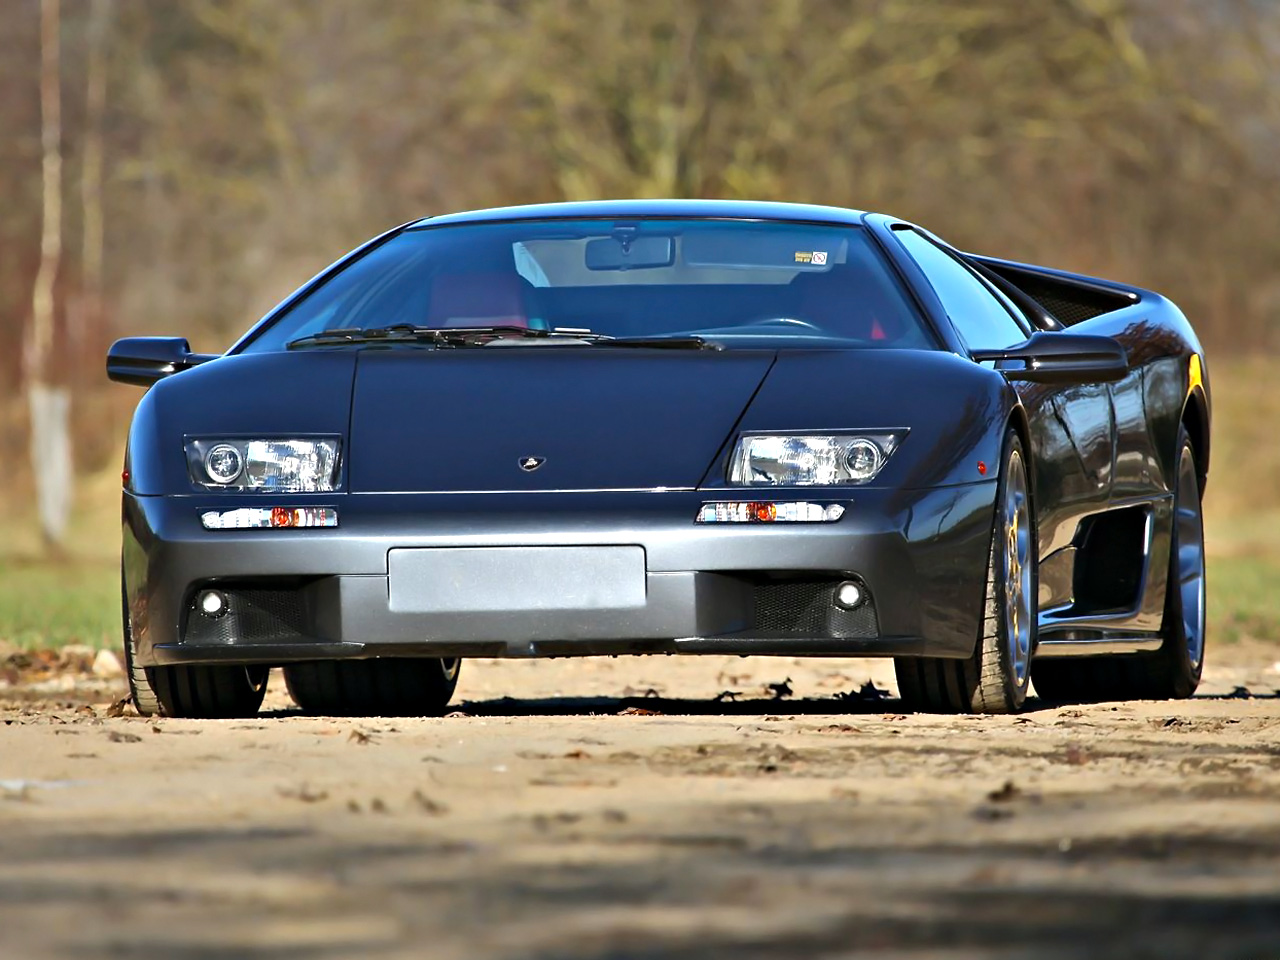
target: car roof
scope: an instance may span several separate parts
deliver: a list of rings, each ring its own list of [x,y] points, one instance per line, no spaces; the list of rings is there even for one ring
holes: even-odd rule
[[[863,211],[831,206],[758,201],[668,199],[624,199],[552,203],[502,207],[445,214],[416,221],[410,227],[493,221],[603,217],[607,218],[634,217],[709,218],[821,222],[839,224],[859,224],[866,215]]]

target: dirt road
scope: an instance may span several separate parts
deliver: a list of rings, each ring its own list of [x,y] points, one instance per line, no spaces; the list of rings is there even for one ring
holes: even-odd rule
[[[905,716],[863,683],[891,693],[891,671],[884,662],[671,658],[464,664],[458,715],[440,719],[338,721],[297,716],[276,678],[265,715],[253,721],[201,722],[105,716],[118,688],[105,682],[17,681],[0,696],[0,957],[292,958],[297,957],[583,958],[834,957],[1280,957],[1280,679],[1272,651],[1236,647],[1219,653],[1196,701],[1033,710],[1018,718]],[[766,685],[788,680],[794,695],[781,699]]]

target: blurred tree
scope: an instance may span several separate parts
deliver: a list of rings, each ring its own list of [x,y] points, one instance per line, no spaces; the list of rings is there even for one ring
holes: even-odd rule
[[[0,333],[14,342],[36,299],[52,304],[27,338],[58,336],[61,301],[86,305],[68,318],[89,351],[102,335],[87,318],[98,301],[122,331],[187,334],[200,349],[220,349],[261,312],[353,243],[400,220],[466,207],[583,197],[680,195],[788,199],[884,209],[924,223],[962,247],[1126,279],[1162,290],[1183,306],[1211,346],[1275,343],[1280,302],[1280,237],[1271,220],[1280,199],[1280,5],[1268,0],[843,0],[394,0],[359,6],[344,0],[171,0],[89,1],[64,5],[63,158],[83,200],[66,210],[63,268],[48,267],[39,230],[53,196],[41,191],[40,0],[8,0],[0,50],[0,160]],[[89,383],[76,389],[77,459],[101,466],[119,432],[107,418],[131,398],[116,390],[100,405]],[[26,427],[0,404],[0,452],[19,453]],[[21,372],[16,358],[0,354],[0,389],[15,390]]]
[[[112,5],[110,0],[90,0],[86,86],[86,100],[80,182],[82,214],[81,260],[82,296],[72,316],[71,338],[75,347],[80,347],[85,339],[86,330],[95,331],[100,327],[103,317],[102,295],[104,231],[102,186],[104,162],[103,127],[107,91],[106,54]]]
[[[60,0],[41,0],[41,41],[42,61],[40,88],[43,164],[43,221],[40,265],[33,290],[30,333],[27,342],[27,394],[30,416],[30,450],[41,529],[47,543],[56,549],[62,545],[70,512],[72,485],[69,389],[63,384],[54,384],[52,366],[55,335],[55,288],[62,263],[62,179],[60,37]]]

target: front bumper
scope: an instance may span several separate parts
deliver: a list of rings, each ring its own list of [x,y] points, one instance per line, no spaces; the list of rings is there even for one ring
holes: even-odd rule
[[[768,491],[769,498],[843,503],[847,512],[838,522],[797,524],[694,524],[698,507],[718,493],[685,491],[515,494],[376,494],[288,498],[288,503],[337,506],[340,526],[334,529],[206,531],[199,522],[200,512],[246,505],[246,498],[206,496],[140,497],[125,493],[123,508],[125,589],[138,660],[143,665],[237,662],[275,663],[344,657],[397,656],[537,657],[629,653],[706,653],[969,656],[978,637],[996,483],[987,482],[925,491],[860,490],[822,497],[815,491]],[[869,592],[870,602],[850,612],[823,606],[836,581],[857,579]],[[194,607],[197,591],[216,587],[232,599],[231,615],[208,623]]]

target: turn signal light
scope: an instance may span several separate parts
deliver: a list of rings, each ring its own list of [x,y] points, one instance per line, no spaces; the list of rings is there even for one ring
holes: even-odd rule
[[[696,516],[696,523],[728,522],[733,523],[812,522],[835,522],[843,516],[845,508],[838,504],[825,505],[806,502],[774,502],[723,501],[704,503]]]
[[[263,529],[338,527],[337,509],[330,507],[277,507],[252,507],[221,511],[212,510],[201,513],[201,522],[205,529]]]

